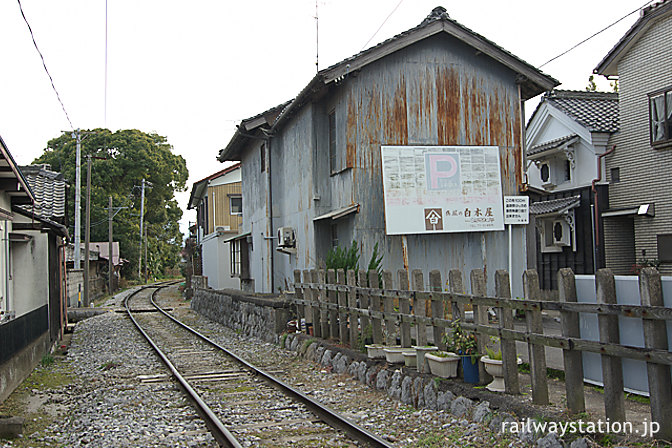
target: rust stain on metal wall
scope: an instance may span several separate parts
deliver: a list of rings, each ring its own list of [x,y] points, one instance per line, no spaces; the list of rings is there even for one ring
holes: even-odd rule
[[[383,123],[385,130],[386,141],[381,143],[392,145],[408,145],[408,139],[407,103],[406,90],[406,82],[402,74],[396,89],[391,101],[383,105],[384,112]]]
[[[485,144],[484,132],[485,116],[485,111],[487,107],[487,95],[482,91],[483,83],[475,77],[471,77],[471,82],[463,82],[463,106],[465,125],[465,137],[467,145],[481,145]]]
[[[490,97],[489,108],[489,114],[488,127],[489,135],[488,144],[498,146],[501,144],[502,130],[502,115],[506,115],[506,113],[501,106],[500,97],[500,89],[494,89]]]
[[[437,106],[437,123],[438,145],[455,145],[459,144],[460,127],[462,122],[460,108],[460,93],[459,74],[452,68],[442,68],[437,69],[436,78]]]
[[[357,117],[357,108],[353,100],[353,95],[349,95],[348,98],[346,116],[346,166],[352,168],[356,166],[356,161]]]

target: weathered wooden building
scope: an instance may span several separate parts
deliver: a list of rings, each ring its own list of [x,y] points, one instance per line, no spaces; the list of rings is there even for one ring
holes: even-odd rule
[[[558,82],[480,35],[451,19],[443,7],[434,9],[420,25],[319,72],[293,101],[243,121],[226,147],[219,153],[219,161],[241,160],[243,192],[243,234],[238,241],[241,253],[246,255],[248,282],[258,292],[275,292],[292,282],[292,270],[319,267],[331,247],[358,241],[362,248],[362,264],[366,263],[376,242],[382,250],[384,268],[439,269],[446,275],[448,269],[485,269],[491,282],[496,269],[508,268],[509,242],[505,231],[395,235],[386,234],[381,154],[381,145],[498,146],[501,165],[501,188],[504,195],[517,195],[524,178],[524,101],[556,86]],[[525,230],[520,226],[513,228],[513,275],[521,275],[525,264]]]
[[[616,151],[605,157],[609,192],[609,210],[604,210],[606,265],[619,274],[635,273],[638,264],[660,264],[659,271],[665,275],[672,275],[672,179],[669,174],[672,169],[672,61],[672,1],[667,0],[655,3],[643,9],[638,20],[598,65],[594,72],[610,78],[617,77],[619,84],[620,131],[610,141]]]

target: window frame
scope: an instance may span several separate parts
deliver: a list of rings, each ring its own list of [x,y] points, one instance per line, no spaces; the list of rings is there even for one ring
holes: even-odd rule
[[[229,198],[229,212],[231,216],[242,216],[243,212],[242,195],[230,195]],[[240,211],[238,212],[234,212],[233,201],[235,199],[239,199],[240,201]]]
[[[648,101],[649,119],[649,131],[650,145],[655,148],[668,147],[672,147],[672,110],[667,109],[672,108],[672,104],[668,105],[668,97],[670,103],[672,103],[672,86],[668,86],[668,87],[649,93],[647,97]],[[664,114],[662,123],[663,129],[663,140],[654,141],[654,128],[653,99],[663,96]]]

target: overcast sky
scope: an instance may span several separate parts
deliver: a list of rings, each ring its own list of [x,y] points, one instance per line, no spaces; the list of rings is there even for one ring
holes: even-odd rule
[[[105,54],[106,0],[22,0],[23,9],[73,126],[82,129],[105,127],[114,130],[133,128],[166,136],[177,154],[185,157],[190,174],[189,185],[225,167],[215,160],[219,150],[228,143],[238,122],[290,99],[304,87],[316,73],[316,0],[216,0],[183,1],[171,0],[109,0],[107,6],[107,104],[105,108]],[[399,0],[318,0],[319,32],[319,66],[320,70],[419,24],[435,6],[443,5],[454,19],[536,67],[647,3],[643,0],[576,1],[492,0],[471,1]],[[0,133],[18,164],[28,164],[42,154],[48,140],[71,128],[33,44],[16,0],[2,0],[0,10]],[[594,68],[639,16],[635,13],[566,55],[542,67],[543,71],[561,81],[561,89],[584,89]],[[186,231],[186,222],[195,220],[195,211],[186,211],[189,190],[177,196],[185,214],[181,228]],[[533,99],[525,106],[528,117],[537,103]],[[597,86],[607,90],[610,84],[604,79]]]

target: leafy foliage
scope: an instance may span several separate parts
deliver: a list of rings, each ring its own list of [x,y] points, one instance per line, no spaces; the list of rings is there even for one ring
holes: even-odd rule
[[[455,353],[463,355],[477,355],[477,342],[474,334],[463,329],[459,319],[455,319],[450,325],[451,333],[444,336],[444,341],[447,345],[448,350]]]
[[[355,240],[353,241],[351,246],[347,249],[340,246],[332,248],[328,253],[326,259],[326,268],[335,270],[340,269],[357,271],[359,268],[359,259],[360,257],[359,248]]]
[[[145,205],[144,224],[147,229],[149,249],[148,269],[153,276],[163,276],[164,270],[179,267],[182,238],[178,222],[182,214],[173,193],[186,190],[188,172],[184,158],[172,153],[172,148],[166,138],[155,133],[145,133],[138,130],[121,130],[113,132],[107,129],[94,129],[82,132],[82,217],[84,213],[86,188],[86,156],[93,155],[92,164],[91,210],[91,241],[108,241],[108,197],[112,195],[114,208],[123,207],[114,218],[114,240],[120,242],[121,257],[131,262],[124,266],[123,275],[137,275],[137,265],[140,246],[140,186],[143,178],[152,184],[145,191]],[[76,142],[68,132],[49,141],[44,153],[32,163],[50,163],[52,170],[62,173],[71,186],[69,193],[68,221],[70,225],[70,232],[74,232]]]

